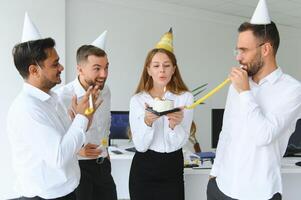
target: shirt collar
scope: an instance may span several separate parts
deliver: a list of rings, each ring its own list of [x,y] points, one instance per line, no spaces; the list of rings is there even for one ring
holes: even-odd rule
[[[86,92],[82,85],[81,84],[79,80],[79,76],[75,79],[74,84],[74,88],[76,96],[79,98],[83,96],[84,96],[84,95]]]
[[[276,67],[278,68],[272,72],[265,77],[261,80],[260,80],[258,85],[260,85],[267,81],[268,82],[270,82],[272,84],[276,83],[277,80],[281,77],[283,73],[280,67]]]
[[[268,81],[269,81],[273,84],[276,83],[277,80],[281,77],[283,73],[280,67],[279,67],[270,74],[266,77]]]
[[[42,101],[46,101],[52,97],[50,96],[54,93],[50,91],[49,94],[30,84],[25,82],[23,86],[23,90],[30,95]]]

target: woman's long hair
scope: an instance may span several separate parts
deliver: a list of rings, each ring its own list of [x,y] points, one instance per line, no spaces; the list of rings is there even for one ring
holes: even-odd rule
[[[152,60],[156,53],[163,53],[167,55],[175,68],[175,71],[170,81],[167,85],[166,89],[175,94],[180,94],[186,91],[188,91],[188,89],[181,77],[178,67],[176,58],[174,54],[164,49],[152,49],[148,54],[146,58],[143,71],[137,88],[135,94],[139,93],[143,91],[148,92],[153,88],[153,81],[152,77],[148,74],[148,72],[147,68],[149,67]]]

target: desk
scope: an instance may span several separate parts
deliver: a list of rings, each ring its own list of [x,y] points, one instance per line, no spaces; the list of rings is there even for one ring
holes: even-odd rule
[[[128,185],[130,166],[131,168],[131,163],[134,153],[127,152],[123,150],[119,150],[124,154],[117,155],[111,152],[110,151],[110,155],[112,166],[112,175],[116,184],[117,190],[118,199],[129,199]],[[301,182],[301,167],[295,166],[294,163],[301,160],[301,158],[284,158],[282,162],[282,167],[283,191],[283,200],[301,200],[301,192],[300,188]],[[184,168],[185,192],[185,200],[206,200],[206,190],[210,169],[198,169]]]

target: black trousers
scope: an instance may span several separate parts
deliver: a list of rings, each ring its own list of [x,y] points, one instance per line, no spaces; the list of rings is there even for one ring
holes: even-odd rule
[[[130,199],[133,200],[184,200],[184,191],[183,168],[183,156],[181,148],[180,150],[170,153],[160,153],[150,150],[143,153],[139,152],[136,152],[132,162],[130,173],[129,181],[129,185]]]
[[[221,191],[219,189],[217,185],[216,180],[215,178],[211,178],[208,182],[207,189],[207,200],[236,200],[232,198],[227,196]],[[276,193],[270,200],[281,200],[282,198],[281,194],[280,193]]]
[[[81,176],[80,183],[78,187],[75,192],[76,192],[76,199],[79,200],[117,200],[117,196],[116,187],[115,183],[111,174],[111,164],[109,159],[105,158],[102,163],[97,163],[95,159],[91,160],[80,160],[79,163],[81,171]]]
[[[13,200],[76,200],[75,193],[73,192],[65,196],[53,199],[46,199],[39,197],[31,197],[33,198],[21,197]]]

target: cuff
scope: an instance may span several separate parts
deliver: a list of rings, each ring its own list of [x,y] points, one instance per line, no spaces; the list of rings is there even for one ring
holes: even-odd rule
[[[217,171],[216,166],[215,168],[213,164],[211,171],[210,170],[210,175],[213,176],[217,177],[217,173],[218,175]]]
[[[77,114],[74,119],[72,125],[77,128],[84,131],[85,132],[86,132],[88,125],[89,121],[87,117],[83,115],[79,114]]]

